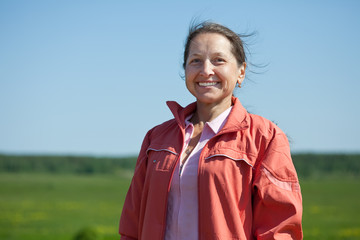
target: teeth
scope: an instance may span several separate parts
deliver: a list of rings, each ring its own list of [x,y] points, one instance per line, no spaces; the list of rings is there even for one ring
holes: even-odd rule
[[[199,82],[199,85],[202,86],[213,86],[217,84],[217,82]]]

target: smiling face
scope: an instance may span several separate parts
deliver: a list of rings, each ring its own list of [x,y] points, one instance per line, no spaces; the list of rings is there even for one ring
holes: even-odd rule
[[[195,96],[198,103],[217,105],[221,104],[231,105],[231,99],[233,91],[237,83],[241,83],[244,79],[245,75],[246,62],[239,66],[236,59],[231,50],[232,48],[230,41],[222,35],[217,33],[201,33],[192,40],[190,45],[188,57],[186,61],[185,70],[186,85],[191,94]]]

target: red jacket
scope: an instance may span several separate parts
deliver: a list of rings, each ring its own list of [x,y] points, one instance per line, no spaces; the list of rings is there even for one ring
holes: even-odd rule
[[[302,199],[297,175],[291,159],[288,141],[284,133],[273,123],[259,116],[247,113],[237,98],[233,98],[233,107],[226,123],[216,136],[210,139],[203,149],[200,156],[198,173],[199,219],[199,240],[254,239],[302,239],[302,229],[301,225],[302,211]],[[167,198],[173,173],[182,151],[186,116],[195,111],[196,102],[184,108],[173,102],[167,103],[175,118],[151,129],[145,136],[137,162],[133,178],[124,204],[120,222],[119,232],[123,239],[163,240],[166,224]]]

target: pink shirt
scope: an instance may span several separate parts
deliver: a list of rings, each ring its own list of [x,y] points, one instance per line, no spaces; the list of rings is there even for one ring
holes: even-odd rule
[[[230,107],[213,120],[205,123],[201,136],[199,141],[182,167],[180,161],[177,165],[172,179],[170,191],[168,196],[167,217],[165,240],[194,240],[198,239],[198,186],[197,182],[198,174],[198,162],[202,149],[211,138],[216,135],[226,122],[232,107]],[[183,152],[186,149],[191,139],[194,129],[193,124],[189,121],[192,117],[190,114],[185,121],[185,137],[183,145]]]

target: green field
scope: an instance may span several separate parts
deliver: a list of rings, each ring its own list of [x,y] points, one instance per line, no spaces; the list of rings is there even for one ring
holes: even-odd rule
[[[353,240],[360,239],[360,203],[360,178],[335,176],[317,179],[308,179],[301,182],[303,201],[303,221],[304,239],[349,240]]]
[[[0,240],[16,240],[20,239],[35,240],[68,240],[73,239],[76,233],[83,228],[90,227],[96,230],[103,240],[112,239],[119,239],[117,232],[118,223],[124,198],[130,181],[131,172],[122,172],[115,174],[97,174],[89,175],[67,174],[31,173],[4,173],[0,174]],[[307,178],[301,181],[304,206],[303,226],[304,230],[304,239],[324,239],[328,240],[335,239],[360,239],[360,177],[350,177],[332,176],[321,178]]]
[[[90,175],[86,176],[76,175],[58,174],[54,175],[42,173],[33,174],[25,173],[0,173],[0,240],[18,240],[22,239],[33,240],[63,240],[72,239],[79,230],[88,227],[94,228],[104,240],[109,239],[119,239],[117,232],[118,222],[126,192],[129,185],[129,174],[117,175]]]

